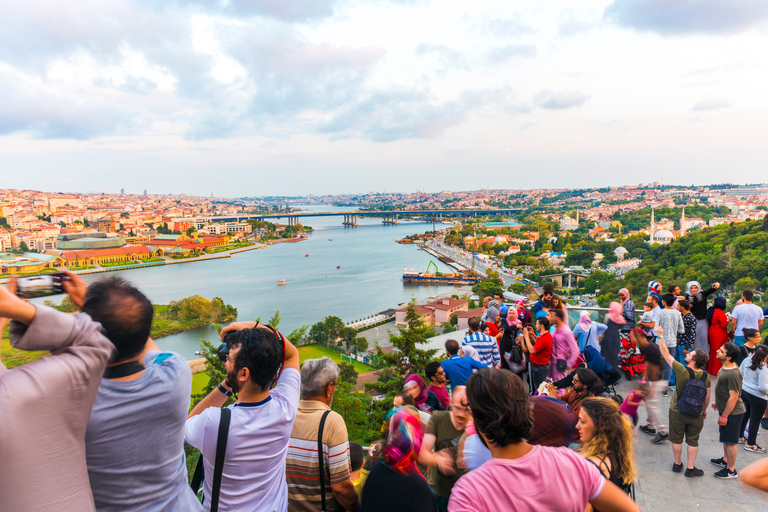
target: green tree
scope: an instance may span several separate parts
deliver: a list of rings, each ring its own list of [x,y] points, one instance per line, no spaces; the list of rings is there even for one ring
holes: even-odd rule
[[[345,382],[353,385],[353,386],[357,384],[358,373],[355,369],[353,365],[347,362],[340,362],[338,365],[340,370],[340,374],[339,378],[341,382]]]
[[[368,340],[366,338],[362,337],[356,337],[354,341],[355,345],[356,348],[358,352],[364,353],[368,350],[369,344]]]
[[[422,374],[426,363],[430,361],[438,351],[437,349],[420,349],[419,346],[425,344],[427,339],[437,335],[435,329],[426,325],[417,312],[415,298],[407,304],[405,319],[406,326],[400,329],[399,334],[389,333],[390,341],[397,350],[390,354],[385,353],[379,349],[377,355],[385,366],[394,366],[400,374],[413,373]]]
[[[306,336],[310,326],[305,324],[295,329],[288,334],[287,337],[290,342],[296,346],[300,345]]]
[[[282,318],[280,313],[280,309],[278,309],[270,318],[267,323],[273,327],[278,331],[279,327]]]
[[[29,249],[27,245],[24,241],[21,241],[19,245],[19,249],[23,252],[29,252]]]

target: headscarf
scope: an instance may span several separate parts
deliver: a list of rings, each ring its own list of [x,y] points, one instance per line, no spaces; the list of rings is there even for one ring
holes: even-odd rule
[[[488,308],[496,308],[497,310],[501,307],[502,303],[498,301],[494,299],[494,300],[489,301],[488,306]]]
[[[624,304],[629,300],[630,296],[630,294],[627,288],[623,288],[619,290],[619,294],[622,295],[622,294],[627,298],[621,299],[621,300],[620,304],[623,309]]]
[[[590,317],[590,313],[587,311],[582,311],[580,314],[579,323],[585,331],[588,331],[592,322],[591,318]]]
[[[622,305],[617,302],[611,302],[609,306],[609,311],[607,315],[610,320],[615,323],[621,325],[625,324],[626,320],[622,313]]]
[[[424,478],[414,463],[420,450],[424,433],[424,427],[420,419],[420,415],[414,408],[406,406],[394,411],[389,419],[389,429],[387,445],[383,451],[382,458],[382,464],[399,473],[406,475],[410,475],[415,473]]]
[[[499,314],[499,309],[496,307],[489,304],[489,306],[486,311],[483,315],[482,320],[484,322],[490,322],[495,323],[496,319]]]
[[[701,286],[698,281],[689,281],[686,285],[687,289],[686,290],[686,297],[692,302],[698,302],[703,300],[702,290]],[[698,292],[694,294],[691,291],[691,287],[695,285],[697,288]]]
[[[404,389],[408,388],[410,383],[415,382],[419,389],[419,394],[414,400],[416,406],[420,408],[425,405],[425,403],[428,397],[428,391],[423,379],[420,375],[412,374],[406,379],[403,387]]]
[[[714,313],[716,309],[725,310],[727,304],[726,300],[724,296],[719,296],[714,299],[713,306],[707,309],[706,315],[707,323],[711,324]]]
[[[518,317],[518,311],[514,308],[509,308],[506,320],[505,320],[508,327],[522,327],[522,323]]]
[[[662,289],[662,284],[658,281],[650,281],[648,285],[648,289],[649,293],[655,293],[660,294]]]
[[[522,299],[518,299],[515,303],[515,308],[519,310],[525,306],[525,300],[521,298]]]

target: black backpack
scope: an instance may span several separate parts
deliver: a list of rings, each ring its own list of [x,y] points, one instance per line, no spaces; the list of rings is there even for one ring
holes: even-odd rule
[[[696,378],[692,369],[685,367],[689,374],[689,379],[683,387],[682,391],[678,388],[677,411],[692,417],[699,417],[702,413],[707,393],[706,379],[708,374],[704,370],[700,378]]]

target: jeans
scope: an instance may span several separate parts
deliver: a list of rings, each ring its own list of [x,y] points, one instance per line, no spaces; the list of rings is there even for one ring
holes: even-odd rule
[[[549,367],[545,365],[537,365],[531,364],[531,374],[532,386],[531,393],[537,390],[540,385],[546,378],[548,374]]]
[[[676,351],[673,355],[676,361],[680,362],[685,367],[685,355],[683,355],[683,346],[678,346]],[[672,372],[670,366],[671,375],[669,378],[669,386],[676,386],[676,377],[673,371]]]
[[[746,412],[743,416],[740,433],[740,437],[744,437],[744,432],[749,422],[749,434],[747,444],[751,446],[755,446],[761,419],[768,405],[768,401],[751,394],[749,392],[742,390],[742,396],[743,402],[746,408]]]
[[[741,346],[745,344],[746,340],[744,336],[742,335],[735,335],[734,338],[733,343],[737,346]]]
[[[646,423],[648,427],[655,428],[658,433],[667,433],[667,430],[663,423],[661,415],[658,409],[659,395],[660,397],[662,386],[666,385],[665,381],[659,380],[660,381],[651,382],[649,392],[645,399],[646,410],[647,414],[647,419]]]
[[[671,381],[671,377],[673,374],[671,366],[667,364],[666,359],[662,358],[663,366],[664,364],[663,376],[663,380],[669,382]],[[671,356],[677,360],[677,347],[668,347],[669,352]]]

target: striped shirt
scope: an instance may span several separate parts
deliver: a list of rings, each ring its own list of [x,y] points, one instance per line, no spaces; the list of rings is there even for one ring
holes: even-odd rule
[[[319,424],[323,413],[330,408],[323,403],[313,400],[301,400],[299,406],[289,443],[286,461],[286,472],[288,488],[289,512],[321,511],[321,496],[319,472],[319,461],[317,439]],[[332,411],[326,418],[323,435],[323,455],[325,479],[326,510],[334,510],[339,506],[331,490],[331,485],[350,479],[350,467],[348,434],[343,418],[337,413]]]
[[[475,332],[470,335],[465,337],[462,342],[462,346],[470,345],[477,351],[480,362],[491,368],[493,364],[499,365],[500,360],[499,348],[496,339],[479,332]]]

